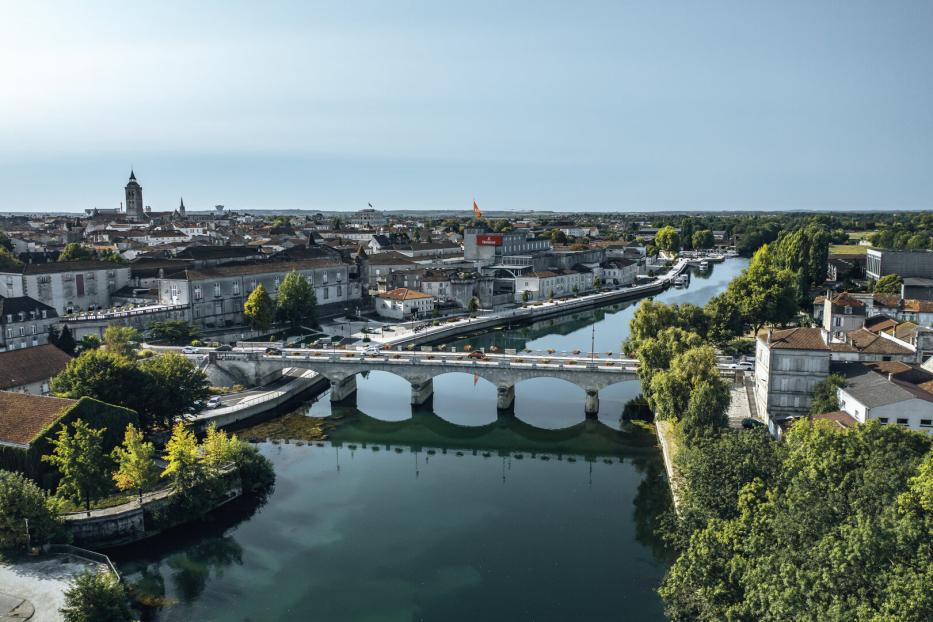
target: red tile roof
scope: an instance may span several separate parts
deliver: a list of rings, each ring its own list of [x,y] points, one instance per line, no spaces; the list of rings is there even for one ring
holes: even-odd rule
[[[11,444],[23,446],[29,445],[45,429],[59,419],[66,410],[76,404],[77,400],[41,396],[12,392],[0,391],[0,444]]]
[[[771,348],[780,349],[819,350],[830,350],[829,346],[824,341],[821,328],[807,328],[797,327],[797,328],[763,331],[757,337]]]

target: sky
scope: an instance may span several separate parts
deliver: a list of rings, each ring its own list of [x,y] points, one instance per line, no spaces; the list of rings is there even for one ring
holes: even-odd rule
[[[183,195],[187,208],[354,210],[371,204],[384,210],[469,209],[474,199],[485,210],[621,211],[827,209],[933,209],[933,1],[590,1],[439,1],[159,2],[0,1],[0,211],[70,211],[118,207],[132,167],[153,210],[173,209]]]

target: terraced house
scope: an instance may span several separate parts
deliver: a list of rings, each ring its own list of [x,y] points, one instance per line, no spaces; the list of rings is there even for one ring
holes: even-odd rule
[[[55,309],[60,316],[76,312],[110,307],[112,293],[130,284],[130,266],[110,262],[89,260],[90,261],[56,262],[40,264],[27,264],[16,272],[0,272],[0,295],[8,297],[28,296]]]

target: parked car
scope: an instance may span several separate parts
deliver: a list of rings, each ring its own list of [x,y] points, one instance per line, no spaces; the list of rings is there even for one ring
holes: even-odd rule
[[[219,352],[229,352],[233,350],[232,346],[228,345],[220,345],[214,349],[214,351]]]
[[[765,426],[765,424],[757,419],[749,418],[744,418],[741,423],[742,427],[746,429],[752,429]]]
[[[281,355],[282,353],[283,352],[279,349],[274,347],[268,347],[265,351],[266,356],[267,355]]]
[[[379,354],[382,349],[382,345],[373,344],[366,347],[363,352],[367,355]]]
[[[480,350],[476,350],[469,353],[468,358],[482,360],[486,358],[486,354]]]
[[[214,396],[207,401],[206,406],[209,409],[219,408],[222,404],[220,396]]]
[[[185,346],[187,347],[182,348],[181,353],[184,354],[197,354],[198,350],[196,348],[189,346]]]

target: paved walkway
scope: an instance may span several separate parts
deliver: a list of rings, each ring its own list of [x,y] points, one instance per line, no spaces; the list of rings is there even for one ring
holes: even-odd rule
[[[13,564],[0,561],[0,622],[19,622],[26,619],[32,622],[59,622],[63,619],[58,610],[64,605],[64,594],[74,577],[87,570],[99,570],[98,564],[63,555],[23,561]],[[23,601],[28,601],[35,610],[31,617],[13,617],[12,613],[18,606],[21,614],[26,613],[22,606]]]
[[[0,592],[0,622],[21,622],[32,618],[35,611],[33,606],[29,601],[18,597],[14,597]]]
[[[740,384],[733,383],[730,387],[730,392],[731,398],[729,408],[727,413],[728,417],[728,424],[730,428],[741,428],[743,419],[749,418],[753,417],[746,388],[744,381]]]

